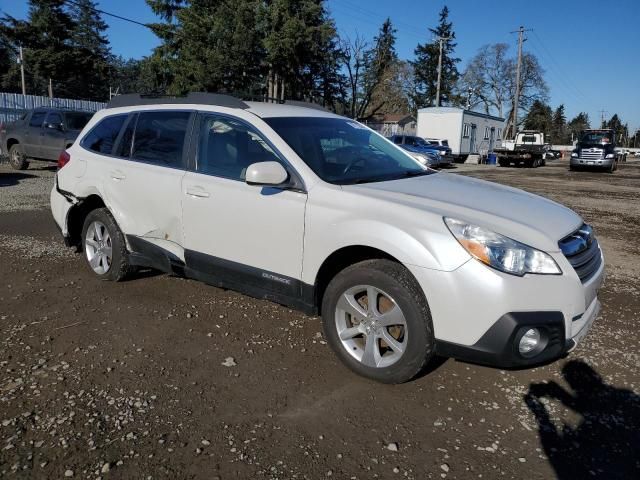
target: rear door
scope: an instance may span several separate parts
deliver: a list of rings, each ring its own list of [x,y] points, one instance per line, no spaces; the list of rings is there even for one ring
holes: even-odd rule
[[[24,153],[29,157],[41,157],[41,138],[40,136],[46,115],[46,111],[40,110],[35,110],[30,117],[28,125],[25,125],[23,141]]]
[[[40,150],[42,158],[52,160],[56,160],[65,146],[65,133],[63,127],[63,118],[60,112],[52,111],[47,114],[43,127],[40,133]]]
[[[133,250],[142,253],[153,246],[159,247],[183,261],[183,244],[181,195],[181,180],[185,173],[185,162],[186,146],[193,115],[191,111],[177,110],[140,111],[130,116],[112,155],[100,158],[103,188],[107,203]]]

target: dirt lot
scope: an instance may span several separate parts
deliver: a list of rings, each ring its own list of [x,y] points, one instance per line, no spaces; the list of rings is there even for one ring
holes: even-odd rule
[[[502,371],[449,360],[435,362],[422,378],[400,386],[382,386],[355,376],[340,365],[321,336],[319,320],[270,303],[167,275],[145,274],[119,284],[100,282],[89,272],[81,257],[64,248],[46,205],[54,172],[47,165],[34,162],[28,171],[18,173],[0,165],[0,478],[224,478],[534,478],[640,478],[640,373],[638,324],[640,317],[640,161],[629,161],[617,173],[569,172],[561,160],[537,170],[464,165],[450,171],[520,187],[567,204],[594,225],[606,256],[608,276],[601,293],[602,313],[585,341],[566,359],[534,370]]]

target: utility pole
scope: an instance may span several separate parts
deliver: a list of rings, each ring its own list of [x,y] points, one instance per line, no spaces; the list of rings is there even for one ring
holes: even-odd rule
[[[438,107],[440,106],[440,92],[441,88],[442,66],[443,42],[448,40],[452,37],[443,37],[438,37],[439,47],[439,53],[438,66],[437,73],[438,71],[437,82],[437,90],[435,102],[435,106]]]
[[[52,99],[53,97],[52,80],[53,79],[49,78],[49,84],[48,88],[49,98]]]
[[[601,115],[601,127],[602,129],[605,125],[605,117],[607,113],[608,115],[608,111],[605,111],[604,109],[600,111]]]
[[[23,49],[21,45],[19,47],[19,59],[21,75],[22,95],[26,95],[25,75],[24,70],[24,62]]]
[[[519,100],[521,85],[521,75],[522,53],[522,48],[523,42],[527,39],[524,39],[524,31],[529,31],[532,29],[525,30],[524,26],[520,26],[518,30],[510,33],[518,33],[518,54],[517,58],[516,81],[516,86],[514,102],[513,119],[513,137],[515,137],[517,130],[518,116]]]

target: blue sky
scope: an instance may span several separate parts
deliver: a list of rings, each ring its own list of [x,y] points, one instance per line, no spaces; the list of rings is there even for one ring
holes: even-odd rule
[[[609,116],[618,113],[633,129],[640,128],[640,0],[540,0],[536,1],[526,0],[420,0],[328,0],[327,4],[341,34],[353,36],[357,33],[370,39],[388,15],[397,29],[397,50],[401,58],[412,59],[416,43],[431,39],[427,29],[437,23],[438,13],[444,4],[448,5],[458,41],[456,53],[462,60],[461,69],[483,44],[502,42],[512,44],[515,53],[517,35],[509,34],[521,25],[533,29],[524,45],[525,49],[537,55],[546,71],[546,79],[550,88],[550,102],[553,108],[564,102],[569,119],[580,111],[586,111],[595,125],[603,108]],[[147,55],[158,42],[155,36],[142,27],[109,17],[104,17],[110,27],[108,33],[114,54],[137,58]],[[99,8],[144,22],[151,22],[156,19],[144,0],[99,0]],[[0,10],[20,18],[27,14],[27,0],[0,0]]]

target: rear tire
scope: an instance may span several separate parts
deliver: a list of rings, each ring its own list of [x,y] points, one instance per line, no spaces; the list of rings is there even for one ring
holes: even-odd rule
[[[101,280],[120,281],[124,279],[136,269],[128,263],[128,255],[124,236],[107,208],[99,208],[90,212],[85,219],[82,231],[82,250],[88,266]]]
[[[322,300],[322,318],[325,337],[336,354],[345,365],[358,374],[380,382],[394,384],[409,381],[422,371],[434,354],[435,342],[430,311],[423,292],[412,275],[404,266],[389,260],[375,259],[354,264],[336,275],[329,284]],[[370,309],[369,298],[375,296],[375,301]]]
[[[24,170],[28,168],[29,164],[26,156],[23,151],[21,144],[15,144],[10,147],[9,153],[9,162],[12,168],[16,170]]]

